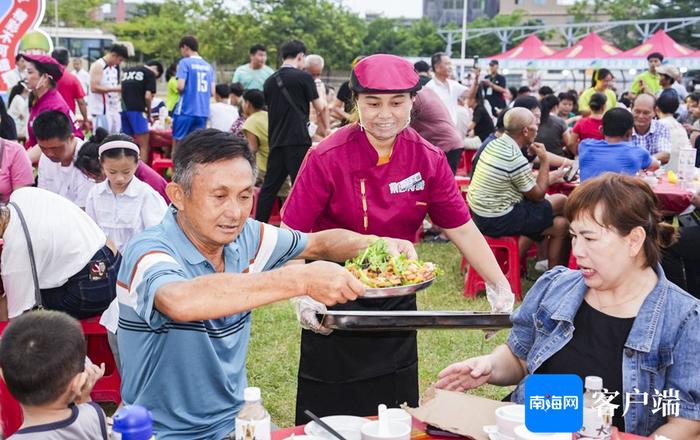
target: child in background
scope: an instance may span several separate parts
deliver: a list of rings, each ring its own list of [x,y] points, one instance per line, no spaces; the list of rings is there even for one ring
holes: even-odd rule
[[[164,200],[152,187],[138,179],[134,174],[138,166],[140,150],[131,137],[123,134],[106,136],[98,151],[98,155],[105,180],[96,185],[87,196],[85,211],[99,226],[122,253],[129,240],[135,235],[148,227],[159,224],[166,213],[167,207]],[[120,363],[116,339],[118,324],[118,302],[116,298],[101,317],[100,323],[109,330],[108,339],[118,368]]]
[[[86,200],[86,212],[100,227],[121,252],[132,237],[147,227],[159,224],[165,214],[167,207],[163,199],[154,189],[134,176],[139,163],[139,149],[131,137],[121,134],[107,136],[98,149],[99,160],[106,180],[96,185],[89,193]]]
[[[20,430],[9,438],[19,440],[108,439],[105,415],[99,405],[90,401],[90,393],[97,380],[104,375],[104,363],[99,368],[87,360],[85,339],[78,321],[61,312],[45,310],[27,312],[13,320],[4,332],[0,344],[0,366],[4,379],[11,394],[21,405],[24,420]]]
[[[210,109],[210,114],[209,119],[210,127],[223,131],[228,131],[239,116],[238,107],[230,104],[229,103],[230,88],[228,84],[217,84],[215,88],[215,103],[211,104]]]

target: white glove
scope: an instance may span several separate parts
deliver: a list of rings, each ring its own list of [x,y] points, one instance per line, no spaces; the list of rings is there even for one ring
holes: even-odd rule
[[[511,291],[509,285],[500,284],[496,286],[486,283],[486,293],[487,299],[491,307],[491,313],[507,313],[509,314],[513,311],[515,296]],[[484,330],[486,340],[490,340],[499,330]]]
[[[491,307],[491,313],[507,313],[509,314],[513,311],[515,296],[511,291],[510,286],[506,284],[505,285],[501,284],[494,286],[486,282],[486,293],[487,299]]]
[[[322,303],[315,300],[308,296],[301,296],[290,299],[293,304],[298,322],[302,328],[308,330],[324,335],[330,334],[333,330],[322,326],[318,320],[316,315],[325,313],[327,310],[326,306]]]

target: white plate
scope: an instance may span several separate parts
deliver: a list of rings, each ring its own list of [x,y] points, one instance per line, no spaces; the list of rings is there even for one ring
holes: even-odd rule
[[[483,430],[487,435],[489,438],[489,440],[514,440],[513,438],[502,435],[498,432],[498,428],[497,425],[485,425],[484,427],[483,425]]]
[[[345,437],[351,440],[351,439],[347,437],[361,438],[361,426],[368,422],[368,419],[356,416],[332,416],[322,417],[321,420]],[[308,435],[322,437],[329,440],[338,440],[334,436],[321,427],[313,421],[305,425],[304,432]]]

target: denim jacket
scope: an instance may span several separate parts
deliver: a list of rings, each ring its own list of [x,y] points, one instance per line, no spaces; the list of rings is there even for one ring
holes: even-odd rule
[[[679,417],[694,420],[700,420],[700,302],[674,284],[667,280],[661,267],[657,265],[658,282],[643,303],[634,322],[622,352],[623,390],[611,390],[621,392],[623,405],[615,411],[624,411],[625,393],[648,393],[648,405],[630,404],[624,419],[627,432],[647,436],[666,422],[661,411],[652,413],[655,390],[661,393],[672,388],[679,391]],[[510,349],[517,357],[526,361],[529,374],[536,371],[545,361],[562,348],[572,339],[574,318],[588,290],[580,271],[574,271],[561,267],[556,267],[543,275],[529,291],[522,304],[511,316],[513,327],[507,342]],[[524,403],[524,380],[512,394],[512,401]]]

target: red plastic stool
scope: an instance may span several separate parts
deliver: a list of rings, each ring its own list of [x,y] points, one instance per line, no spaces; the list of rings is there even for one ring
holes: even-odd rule
[[[521,271],[520,266],[520,260],[518,244],[518,236],[507,236],[495,238],[484,236],[486,240],[508,281],[517,301],[522,301],[522,292],[520,276]],[[485,282],[472,266],[470,266],[465,277],[464,297],[476,298],[478,291],[485,289]]]
[[[456,170],[456,174],[460,176],[468,176],[471,172],[473,165],[473,159],[477,151],[473,149],[464,149],[460,157],[460,161]]]
[[[115,402],[117,405],[121,403],[121,397],[120,392],[121,380],[108,340],[106,328],[99,324],[99,317],[93,317],[81,321],[81,325],[87,342],[87,355],[95,365],[105,364],[105,373],[103,377],[97,381],[91,393],[92,399],[99,402]]]
[[[154,152],[152,156],[152,160],[150,165],[153,170],[160,174],[168,181],[170,181],[166,175],[166,170],[173,168],[173,163],[172,159],[163,157],[158,153]]]

